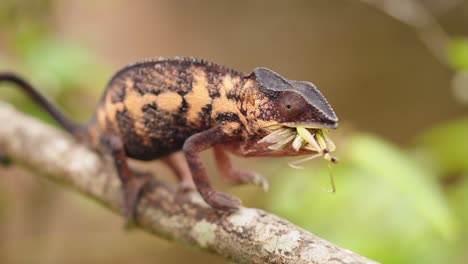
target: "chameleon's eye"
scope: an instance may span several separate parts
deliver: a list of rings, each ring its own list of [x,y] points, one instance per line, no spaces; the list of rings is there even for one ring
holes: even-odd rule
[[[280,100],[279,105],[279,113],[284,117],[289,118],[287,119],[295,118],[304,113],[305,112],[307,108],[307,104],[305,100],[299,95],[293,92],[288,92],[284,94]]]

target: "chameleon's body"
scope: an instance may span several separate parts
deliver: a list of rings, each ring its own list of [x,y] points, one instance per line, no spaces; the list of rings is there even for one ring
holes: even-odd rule
[[[190,187],[192,177],[196,187],[207,203],[216,208],[223,209],[237,208],[240,202],[237,198],[214,190],[209,183],[204,167],[200,161],[198,152],[214,146],[218,166],[225,177],[233,183],[253,183],[265,186],[266,181],[256,174],[232,168],[226,152],[244,156],[289,156],[310,153],[310,151],[296,151],[286,148],[273,152],[267,148],[268,144],[257,144],[259,140],[271,132],[271,127],[302,125],[330,128],[337,128],[337,119],[332,109],[314,86],[310,83],[287,80],[267,69],[257,68],[249,75],[200,60],[180,58],[148,60],[128,66],[116,73],[109,83],[99,103],[95,114],[87,126],[76,125],[66,119],[28,84],[13,74],[0,74],[0,80],[15,82],[51,113],[59,123],[79,139],[104,152],[112,155],[124,187],[126,209],[129,216],[133,215],[140,191],[150,178],[148,174],[133,172],[128,168],[126,158],[129,157],[140,160],[151,160],[162,158],[177,174],[185,187]],[[185,158],[175,152],[183,150]]]
[[[111,80],[98,106],[95,117],[89,127],[91,134],[98,138],[103,132],[120,135],[124,143],[126,152],[129,157],[144,160],[152,160],[164,156],[181,149],[187,138],[196,133],[208,130],[218,124],[223,123],[224,129],[237,130],[242,126],[252,130],[258,130],[258,124],[251,119],[257,119],[253,115],[255,100],[249,101],[240,99],[253,84],[251,80],[248,84],[242,74],[219,66],[196,60],[160,60],[132,64],[118,72]],[[238,135],[243,139],[248,135]],[[251,115],[250,119],[245,116]]]

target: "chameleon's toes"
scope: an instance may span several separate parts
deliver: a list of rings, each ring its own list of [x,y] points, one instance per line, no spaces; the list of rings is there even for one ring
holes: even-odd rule
[[[140,198],[144,191],[146,186],[148,186],[152,179],[152,175],[149,173],[135,173],[135,176],[133,177],[127,182],[123,185],[124,199],[123,212],[127,220],[127,226],[129,225],[131,226],[136,216],[136,211],[138,204]]]
[[[203,199],[212,207],[215,209],[232,211],[230,210],[237,210],[240,206],[242,201],[238,198],[229,194],[223,192],[213,191]]]
[[[250,171],[238,170],[233,170],[228,178],[229,181],[235,184],[252,184],[256,185],[260,187],[266,192],[269,188],[269,184],[267,180],[262,176],[256,173]]]
[[[264,192],[267,192],[269,189],[269,183],[267,179],[262,176],[258,174],[254,174],[254,176],[252,178],[252,183],[262,188]]]

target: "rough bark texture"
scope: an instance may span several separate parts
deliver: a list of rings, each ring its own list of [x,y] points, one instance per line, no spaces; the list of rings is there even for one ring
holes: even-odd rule
[[[350,251],[334,245],[276,216],[257,209],[243,208],[237,212],[231,214],[214,211],[206,205],[197,193],[181,194],[174,187],[155,180],[154,184],[141,201],[138,210],[137,223],[143,229],[156,235],[188,244],[221,255],[238,263],[376,263]],[[115,212],[121,212],[121,191],[119,182],[111,162],[78,143],[63,132],[22,114],[7,104],[0,104],[0,149],[15,160],[56,181],[70,185],[75,189],[101,203]]]

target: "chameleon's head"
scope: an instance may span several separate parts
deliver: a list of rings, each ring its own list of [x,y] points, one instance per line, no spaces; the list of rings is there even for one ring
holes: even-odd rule
[[[332,157],[329,153],[335,150],[335,146],[325,133],[327,129],[334,129],[338,127],[338,119],[333,110],[326,100],[318,90],[312,83],[285,79],[276,73],[266,68],[256,68],[250,77],[255,79],[258,93],[260,98],[258,107],[260,111],[256,118],[262,120],[263,128],[266,132],[255,146],[257,154],[267,155],[288,156],[311,154],[324,156],[329,161],[336,162],[336,159]]]
[[[307,128],[311,128],[320,129],[325,128],[334,129],[338,127],[338,119],[333,110],[321,93],[312,83],[308,82],[289,80],[266,68],[256,68],[253,72],[253,77],[256,79],[259,91],[263,97],[268,99],[262,110],[261,119],[276,122],[279,126],[292,127],[301,126]]]

